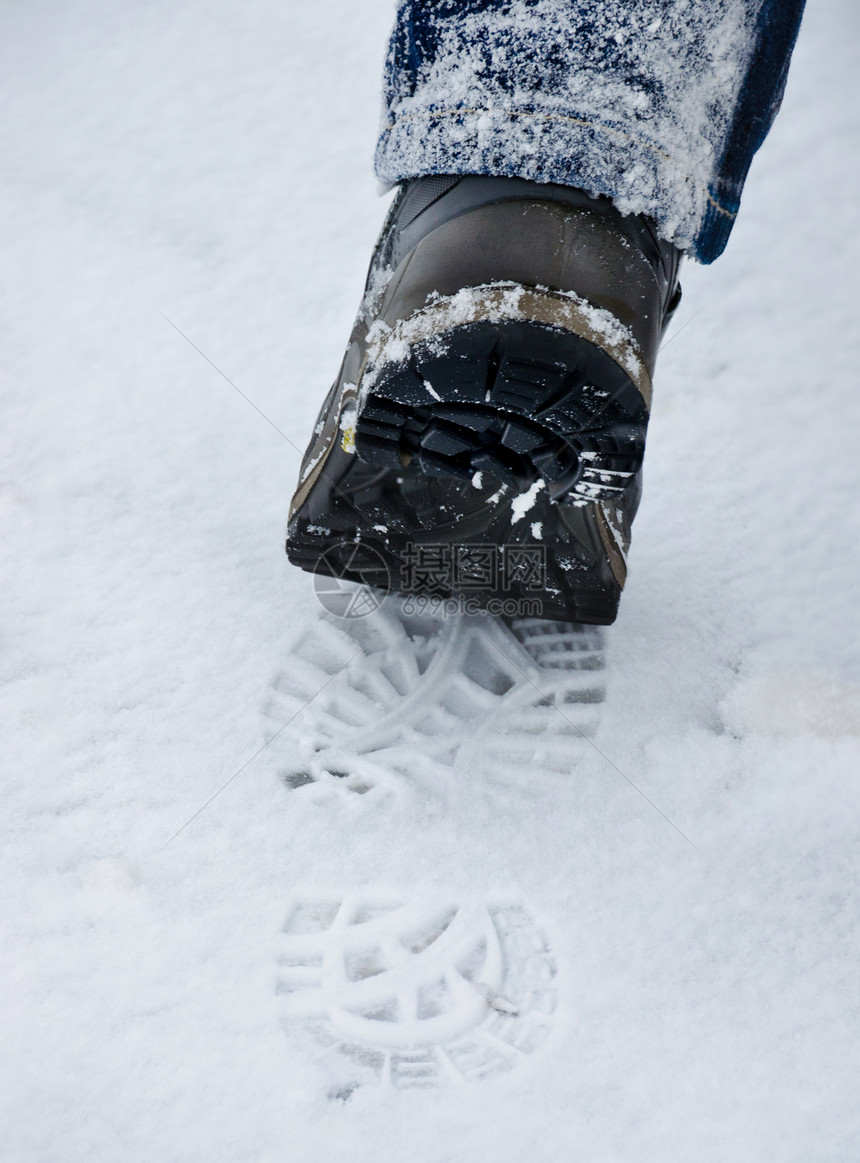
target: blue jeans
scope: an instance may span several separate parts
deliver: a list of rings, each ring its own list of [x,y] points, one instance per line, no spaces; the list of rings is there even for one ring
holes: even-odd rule
[[[495,174],[563,184],[610,196],[623,213],[641,213],[653,218],[662,236],[707,264],[723,251],[739,208],[741,192],[752,157],[765,138],[780,103],[805,0],[400,0],[387,58],[384,123],[376,154],[376,173],[386,184],[427,174]]]

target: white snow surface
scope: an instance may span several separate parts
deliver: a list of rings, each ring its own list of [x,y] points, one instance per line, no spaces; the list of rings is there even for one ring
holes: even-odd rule
[[[1,1156],[12,1161],[255,1161],[301,1163],[623,1160],[843,1161],[857,1158],[860,1048],[860,722],[857,326],[860,30],[852,0],[809,8],[779,121],[753,167],[734,239],[714,268],[686,270],[685,299],[657,368],[645,487],[619,620],[602,638],[546,639],[540,668],[499,625],[466,619],[404,628],[388,607],[353,620],[324,616],[310,577],[287,564],[281,538],[301,453],[341,355],[382,213],[370,172],[384,42],[393,15],[388,2],[32,2],[0,14],[3,252],[2,275],[4,704]],[[559,669],[553,642],[577,646],[584,668]]]

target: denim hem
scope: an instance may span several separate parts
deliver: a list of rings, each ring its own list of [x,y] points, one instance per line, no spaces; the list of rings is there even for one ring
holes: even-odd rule
[[[520,177],[539,182],[554,183],[585,189],[589,194],[609,196],[622,213],[646,214],[655,222],[660,235],[705,264],[721,252],[736,217],[736,209],[723,206],[713,195],[707,178],[694,178],[681,163],[645,137],[619,125],[609,125],[578,116],[544,109],[478,108],[399,109],[383,130],[377,147],[375,165],[378,178],[387,185],[418,176],[446,173]]]

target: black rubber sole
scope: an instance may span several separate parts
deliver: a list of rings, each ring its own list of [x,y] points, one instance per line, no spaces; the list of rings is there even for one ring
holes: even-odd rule
[[[628,524],[635,511],[648,414],[644,399],[619,366],[595,345],[567,331],[536,323],[471,323],[414,348],[408,361],[385,366],[377,374],[355,424],[355,454],[334,447],[305,502],[290,523],[287,550],[291,562],[322,576],[338,577],[386,590],[448,598],[456,596],[465,609],[608,625],[615,619],[623,578],[610,559],[596,501],[611,502],[620,520]]]
[[[528,322],[467,325],[415,348],[409,362],[387,367],[377,378],[363,406],[355,432],[356,451],[364,461],[398,471],[416,459],[423,473],[470,479],[477,472],[485,472],[520,489],[539,478],[546,482],[553,500],[611,500],[622,492],[642,461],[648,416],[644,398],[618,364],[593,344],[567,331]]]

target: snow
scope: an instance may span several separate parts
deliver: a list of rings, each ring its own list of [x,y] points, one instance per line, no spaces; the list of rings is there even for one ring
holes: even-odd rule
[[[301,455],[347,337],[382,211],[369,173],[389,4],[140,3],[6,6],[2,20],[3,393],[4,769],[2,785],[2,1155],[16,1161],[493,1161],[844,1160],[856,1155],[860,1017],[858,652],[857,271],[858,101],[857,15],[847,0],[809,8],[780,120],[753,168],[733,241],[714,268],[686,270],[685,297],[657,369],[646,483],[620,618],[599,647],[578,639],[582,670],[531,664],[499,630],[469,620],[417,621],[410,642],[387,605],[363,618],[325,621],[310,577],[287,565],[281,537]],[[409,997],[411,960],[475,958],[474,985],[448,1012],[440,1039],[502,1031],[498,1075],[410,1089],[342,1057],[290,1015],[290,961],[349,941],[380,958],[394,996]],[[334,1023],[342,996],[332,988],[312,1002]],[[339,933],[300,935],[330,909]],[[453,908],[449,947],[427,927]],[[522,1009],[526,971],[545,1010]],[[519,1055],[503,1039],[545,1030]],[[377,930],[349,924],[376,908]]]
[[[511,504],[511,508],[512,516],[511,521],[512,525],[524,518],[527,513],[532,509],[537,499],[539,492],[545,487],[545,483],[541,478],[531,484],[528,490],[514,498]]]
[[[354,406],[346,405],[341,413],[339,421],[339,429],[343,432],[348,432],[352,429],[354,429],[357,418],[357,410]],[[351,389],[355,393],[355,385],[345,384],[345,392]]]

